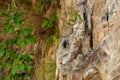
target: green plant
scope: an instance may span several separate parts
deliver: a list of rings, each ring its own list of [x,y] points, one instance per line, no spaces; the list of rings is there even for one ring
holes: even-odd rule
[[[4,21],[5,22],[4,25],[2,32],[0,32],[0,36],[1,34],[4,38],[0,43],[0,75],[1,73],[0,78],[0,80],[27,80],[31,78],[32,76],[31,72],[32,66],[33,61],[29,54],[29,53],[24,54],[19,52],[18,49],[22,49],[23,48],[27,45],[31,44],[32,42],[36,42],[37,40],[32,34],[33,28],[32,26],[26,27],[25,27],[23,23],[25,21],[21,18],[25,15],[24,14],[23,12],[17,12],[16,8],[11,10],[5,10],[0,12],[1,17],[2,16],[5,16],[6,17]],[[8,34],[10,37],[5,38]]]
[[[50,17],[51,18],[42,22],[41,27],[45,30],[50,29],[48,28],[53,28],[55,26],[57,19],[57,18],[56,14],[54,14]]]
[[[51,3],[52,3],[53,0],[39,0],[35,6],[32,8],[36,11],[39,11],[41,14],[41,12],[45,12],[45,10],[49,8]]]
[[[59,41],[58,37],[59,33],[57,30],[53,35],[49,35],[51,36],[47,39],[47,44],[49,47],[52,41],[57,45],[58,45]]]
[[[76,13],[76,17],[77,16],[79,20],[83,20],[82,19],[80,14]]]
[[[70,16],[68,21],[67,24],[70,25],[74,22],[75,22],[75,17],[77,17],[81,22],[82,19],[80,14],[76,11],[71,11],[69,14]]]
[[[50,35],[50,36],[47,40],[47,45],[49,46],[53,40],[53,43],[54,41],[57,46],[59,42],[58,38],[59,34],[59,32],[55,25],[56,25],[57,19],[57,18],[56,14],[54,14],[50,17],[51,18],[42,22],[41,27],[45,30],[47,30],[51,28],[56,28],[56,32],[55,30],[54,34]]]

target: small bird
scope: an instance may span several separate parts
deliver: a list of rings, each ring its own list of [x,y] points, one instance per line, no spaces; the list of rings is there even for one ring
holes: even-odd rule
[[[64,38],[62,38],[62,43],[61,41],[63,48],[65,48],[67,47],[67,40]]]

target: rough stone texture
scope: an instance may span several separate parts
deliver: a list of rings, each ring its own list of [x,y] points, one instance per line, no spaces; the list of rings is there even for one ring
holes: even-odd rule
[[[56,55],[57,64],[56,75],[56,80],[120,80],[120,31],[120,23],[119,25],[120,19],[120,0],[60,0],[61,9],[59,10],[58,11],[59,23],[59,27],[61,35],[61,39],[64,38],[67,40],[67,48],[63,48],[60,41],[58,49]],[[80,14],[82,19],[82,20],[79,19],[77,15]],[[69,25],[67,23],[69,22],[72,17],[72,20]]]

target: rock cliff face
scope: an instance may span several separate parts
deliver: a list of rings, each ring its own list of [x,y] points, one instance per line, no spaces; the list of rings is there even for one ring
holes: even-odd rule
[[[120,0],[60,0],[60,3],[61,7],[58,11],[59,23],[59,28],[61,36],[61,38],[58,49],[56,55],[56,61],[57,65],[56,74],[56,80],[120,80],[120,31],[120,23],[119,25],[120,19]],[[63,39],[67,41],[66,46],[66,48],[62,46],[63,42],[64,42]]]

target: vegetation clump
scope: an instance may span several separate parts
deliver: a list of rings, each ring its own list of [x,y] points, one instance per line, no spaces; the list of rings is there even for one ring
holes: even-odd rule
[[[20,51],[18,51],[27,45],[31,44],[32,43],[37,41],[35,37],[34,37],[32,33],[33,31],[33,27],[31,26],[24,26],[24,19],[21,17],[24,17],[24,13],[22,12],[18,12],[16,11],[18,10],[14,9],[9,10],[7,9],[0,12],[0,17],[5,17],[4,21],[3,22],[3,27],[1,27],[2,31],[1,29],[0,34],[2,35],[0,41],[1,39],[0,46],[0,80],[30,80],[32,78],[32,74],[31,71],[33,67],[32,68],[33,60],[30,55],[30,53],[24,53]]]

